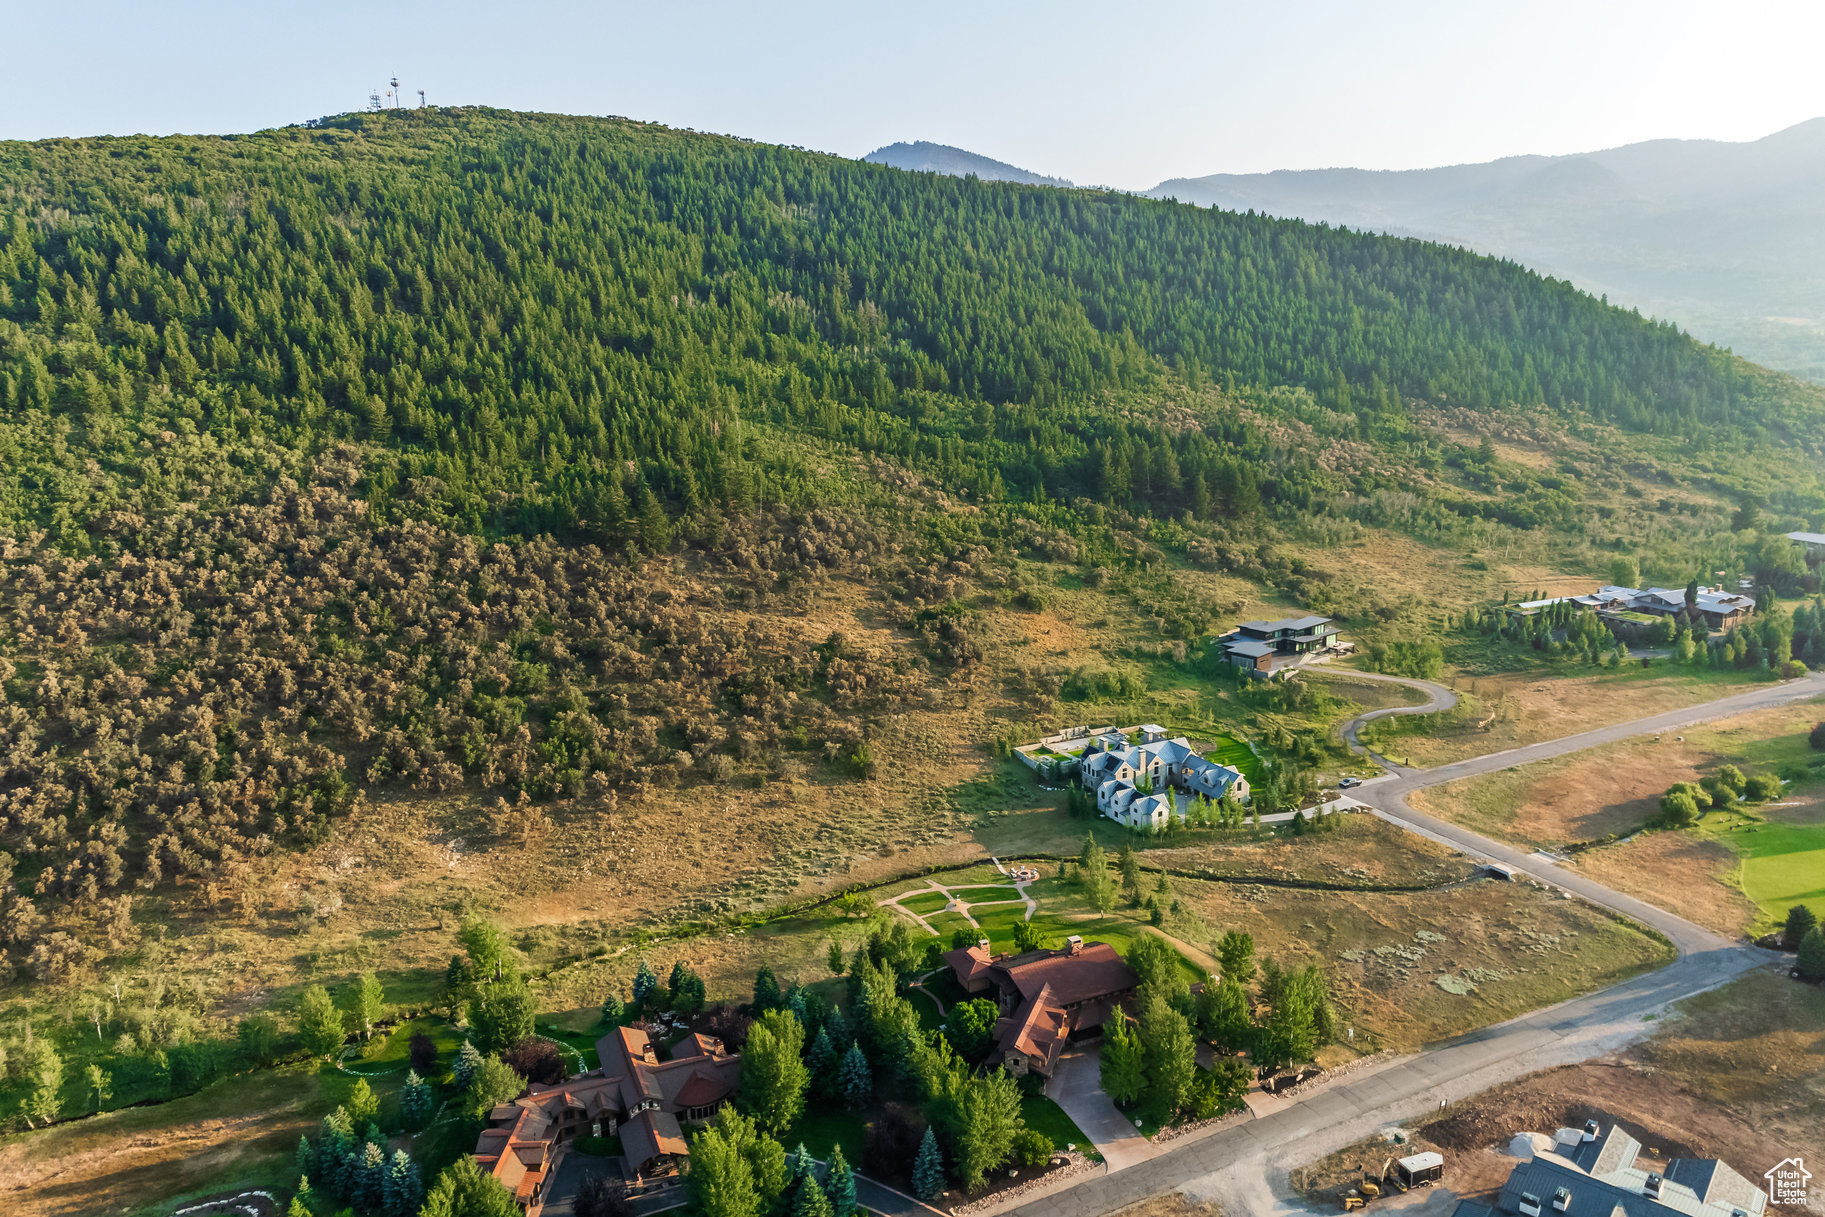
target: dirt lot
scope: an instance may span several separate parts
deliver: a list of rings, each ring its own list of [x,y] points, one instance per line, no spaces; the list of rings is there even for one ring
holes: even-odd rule
[[[1403,1141],[1398,1144],[1380,1135],[1354,1143],[1314,1163],[1291,1170],[1289,1181],[1298,1196],[1322,1209],[1340,1211],[1343,1196],[1354,1190],[1360,1194],[1364,1178],[1378,1179],[1387,1160],[1429,1151],[1441,1151],[1448,1148],[1421,1134],[1402,1133]],[[1435,1190],[1449,1189],[1453,1198],[1481,1193],[1497,1187],[1508,1172],[1495,1154],[1481,1155],[1447,1153],[1447,1173]],[[1434,1199],[1422,1190],[1410,1200],[1401,1200],[1397,1189],[1388,1188],[1385,1200],[1374,1203],[1377,1212],[1397,1205],[1404,1211],[1419,1201]],[[1455,1201],[1442,1201],[1425,1207],[1449,1208]]]
[[[1505,1152],[1515,1134],[1581,1126],[1588,1118],[1619,1125],[1642,1142],[1644,1158],[1660,1164],[1673,1157],[1718,1157],[1752,1180],[1785,1156],[1825,1157],[1825,990],[1798,984],[1770,971],[1754,973],[1725,988],[1690,1000],[1664,1023],[1656,1035],[1619,1057],[1549,1070],[1478,1095],[1411,1129],[1408,1153],[1433,1147],[1446,1156],[1445,1188],[1457,1196],[1488,1198],[1517,1162]],[[1393,1148],[1377,1137],[1294,1171],[1293,1182],[1308,1198],[1328,1208],[1355,1177],[1358,1163],[1377,1166]]]
[[[1214,1204],[1193,1202],[1181,1194],[1174,1194],[1152,1198],[1120,1210],[1112,1217],[1221,1217],[1221,1210]]]

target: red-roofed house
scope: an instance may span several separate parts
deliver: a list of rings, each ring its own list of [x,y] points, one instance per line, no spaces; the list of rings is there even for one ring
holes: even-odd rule
[[[597,1042],[602,1067],[555,1085],[533,1085],[519,1098],[494,1110],[476,1145],[475,1158],[511,1191],[528,1217],[540,1217],[544,1187],[570,1143],[580,1136],[620,1136],[630,1183],[638,1185],[673,1182],[688,1151],[680,1123],[703,1123],[732,1097],[739,1085],[740,1059],[715,1038],[694,1033],[679,1042],[664,1061],[645,1030],[619,1027]]]
[[[995,1057],[1018,1075],[1030,1070],[1050,1077],[1061,1052],[1072,1039],[1094,1034],[1136,989],[1140,978],[1111,945],[1103,943],[1086,944],[1074,934],[1063,949],[1034,951],[1018,955],[991,956],[986,941],[944,955],[960,986],[973,996],[993,995],[1003,1014],[997,1023]]]

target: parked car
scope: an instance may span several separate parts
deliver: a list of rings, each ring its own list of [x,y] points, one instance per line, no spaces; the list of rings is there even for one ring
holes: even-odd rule
[[[1349,789],[1361,784],[1361,779],[1354,777],[1346,777],[1339,782],[1339,789]]]

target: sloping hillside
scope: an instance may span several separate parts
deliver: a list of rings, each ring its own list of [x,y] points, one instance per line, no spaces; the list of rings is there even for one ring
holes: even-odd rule
[[[1123,598],[1127,646],[1195,643],[1250,594],[1274,592],[1383,630],[1492,590],[1432,585],[1421,602],[1337,561],[1336,546],[1375,530],[1433,548],[1412,570],[1480,549],[1592,571],[1622,548],[1669,573],[1762,561],[1755,519],[1817,524],[1820,395],[1510,264],[1425,244],[1113,195],[944,178],[634,123],[477,111],[359,114],[247,137],[83,140],[0,146],[0,191],[11,211],[0,259],[0,846],[39,894],[91,901],[134,884],[221,875],[284,846],[321,843],[362,800],[412,791],[489,791],[505,833],[559,799],[615,801],[816,765],[838,782],[873,774],[872,749],[947,682],[993,667],[1026,713],[1051,705],[1069,674],[1003,662],[982,611],[1043,604],[1064,584]],[[31,901],[10,894],[9,942],[35,940]],[[812,587],[842,610],[813,616]]]
[[[866,163],[880,164],[909,171],[929,172],[958,177],[973,175],[984,181],[1005,181],[1029,185],[1069,187],[1073,184],[1067,180],[1042,175],[961,148],[924,141],[890,143],[862,157]]]
[[[1651,314],[1675,320],[1702,336],[1774,367],[1825,380],[1825,239],[1814,219],[1825,209],[1825,121],[1822,117],[1745,144],[1698,140],[1659,140],[1572,156],[1518,156],[1485,163],[1396,172],[1332,169],[1172,179],[1148,192],[1155,197],[1421,237],[1497,254]]]

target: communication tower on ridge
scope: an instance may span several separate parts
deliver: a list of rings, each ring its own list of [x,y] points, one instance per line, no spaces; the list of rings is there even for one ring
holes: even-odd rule
[[[399,109],[399,82],[395,74],[390,81],[389,97],[392,99],[393,109]]]

